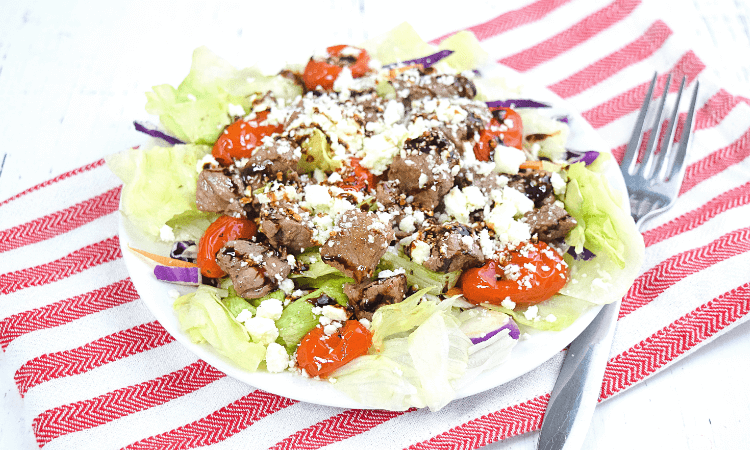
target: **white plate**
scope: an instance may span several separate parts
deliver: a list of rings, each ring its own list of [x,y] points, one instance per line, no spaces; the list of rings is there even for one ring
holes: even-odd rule
[[[194,344],[182,330],[172,308],[173,301],[168,292],[175,289],[182,294],[190,292],[191,288],[163,283],[156,280],[150,267],[127,248],[128,245],[160,254],[167,255],[171,249],[167,245],[155,243],[146,238],[126,219],[120,218],[120,240],[127,269],[141,298],[157,319],[175,339],[200,358],[230,376],[262,390],[301,401],[324,405],[351,408],[365,408],[335,388],[329,382],[310,379],[288,372],[277,374],[262,372],[246,372],[205,344]],[[482,374],[468,386],[458,392],[456,398],[461,398],[491,389],[514,379],[536,368],[562,350],[585,329],[601,308],[593,306],[565,330],[558,332],[539,332],[524,340],[519,340],[508,361]],[[572,149],[606,151],[603,142],[591,126],[563,100],[547,89],[524,85],[518,98],[529,98],[554,105],[552,115],[568,115],[571,131],[567,147]],[[522,75],[500,66],[491,66],[482,71],[488,76],[503,76],[513,85],[522,85]],[[607,175],[613,186],[624,194],[626,190],[621,174],[615,164],[611,164]]]

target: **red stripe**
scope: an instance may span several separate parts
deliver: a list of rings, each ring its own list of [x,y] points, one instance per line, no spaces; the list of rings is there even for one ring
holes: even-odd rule
[[[49,263],[0,275],[0,294],[8,294],[26,288],[55,282],[95,266],[116,260],[122,257],[118,237],[115,236],[82,248],[64,257]]]
[[[741,98],[730,94],[722,89],[715,94],[702,106],[696,112],[696,116],[694,128],[695,131],[714,127],[720,124],[737,104],[742,102]],[[626,143],[610,151],[619,163],[622,160],[626,147]],[[686,113],[681,113],[680,118],[675,133],[675,139],[678,140],[681,136],[684,125],[684,121],[686,117]],[[643,142],[647,142],[650,135],[650,129],[644,135]],[[645,144],[642,144],[641,151]]]
[[[20,193],[1,202],[0,203],[0,207],[8,203],[32,192],[68,178],[93,169],[105,164],[104,158],[97,161],[87,165],[62,174],[52,179],[32,187]]]
[[[689,212],[663,225],[643,233],[644,240],[647,247],[658,243],[669,238],[696,228],[719,214],[736,207],[742,206],[750,203],[750,182],[745,184],[724,193],[711,200],[699,208]]]
[[[640,0],[616,0],[606,7],[590,15],[566,30],[548,39],[520,52],[497,61],[520,72],[527,71],[577,46],[624,19],[640,4]]]
[[[121,187],[117,187],[98,196],[77,204],[68,208],[0,232],[0,253],[45,240],[65,233],[88,223],[103,216],[118,211]]]
[[[466,450],[475,449],[506,438],[522,434],[539,429],[550,395],[546,394],[523,403],[509,407],[504,409],[467,422],[448,431],[437,435],[431,439],[414,444],[407,448],[410,450],[432,450],[437,449]]]
[[[416,409],[404,411],[362,410],[356,409],[347,411],[331,417],[307,428],[299,431],[274,445],[269,449],[278,450],[282,449],[289,450],[309,450],[318,449],[327,445],[344,440],[367,431],[407,412],[415,411]]]
[[[486,22],[465,29],[474,33],[479,40],[484,40],[523,25],[537,21],[545,17],[551,12],[570,1],[571,0],[540,0],[522,8],[502,14]],[[430,42],[436,44],[455,33],[456,32],[452,32]]]
[[[650,82],[645,82],[581,114],[594,128],[600,128],[640,108],[649,86]],[[684,74],[690,84],[705,67],[703,63],[692,51],[688,51],[680,59],[671,70],[673,78],[680,79]],[[666,83],[667,74],[663,74],[659,77],[657,91],[663,90]],[[669,92],[676,92],[679,87],[679,83],[673,83]]]
[[[199,420],[165,433],[136,442],[123,448],[130,450],[150,450],[154,449],[165,450],[190,449],[214,444],[222,441],[245,429],[254,423],[278,411],[296,403],[297,401],[257,390]],[[243,448],[257,448],[252,442],[252,436],[246,447],[242,444]]]
[[[4,349],[15,339],[27,333],[43,329],[51,328],[65,324],[82,317],[116,306],[130,302],[139,298],[137,292],[129,279],[125,279],[96,290],[74,297],[53,303],[43,307],[16,314],[0,321],[0,345]]]
[[[143,383],[124,388],[87,400],[61,406],[45,411],[34,419],[32,425],[38,443],[41,447],[54,439],[67,434],[95,427],[136,412],[156,406],[195,391],[225,376],[226,375],[201,360],[179,370]]]
[[[748,129],[739,139],[730,145],[714,152],[699,161],[692,164],[687,167],[684,180],[680,191],[680,195],[685,193],[701,182],[709,178],[722,172],[731,166],[736,164],[744,160],[750,156],[750,129]]]
[[[651,336],[611,359],[607,366],[600,395],[600,401],[605,399],[645,378],[742,317],[750,312],[750,282],[745,284],[714,299],[680,318]]]
[[[686,251],[668,258],[639,276],[623,298],[619,316],[621,318],[652,301],[667,289],[688,276],[694,274],[725,260],[742,253],[750,251],[750,226],[728,233],[704,246]]]
[[[671,29],[661,20],[656,20],[642,36],[619,50],[590,65],[569,77],[548,87],[551,90],[563,98],[568,98],[578,94],[605,80],[626,68],[649,57],[660,48],[672,33]]]
[[[53,379],[71,376],[83,373],[105,364],[125,358],[129,356],[159,347],[175,340],[158,322],[154,321],[109,335],[74,349],[42,355],[23,364],[15,373],[14,379],[22,396],[31,388]]]

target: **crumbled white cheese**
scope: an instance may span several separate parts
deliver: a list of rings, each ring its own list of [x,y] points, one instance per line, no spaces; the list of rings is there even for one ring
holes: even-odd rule
[[[545,317],[545,319],[546,321],[551,323],[556,321],[557,319],[555,315],[551,314],[550,314]]]
[[[384,270],[379,272],[378,274],[378,278],[381,279],[387,278],[401,274],[405,274],[405,270],[402,266],[392,271],[390,270]]]
[[[411,251],[411,258],[415,263],[420,264],[424,262],[430,257],[431,249],[430,245],[425,242],[420,240],[415,240],[417,241],[412,242]]]
[[[281,290],[286,294],[284,295],[289,295],[294,291],[294,287],[295,287],[294,283],[291,279],[287,278],[286,277],[279,285],[280,290]]]
[[[564,195],[566,191],[566,182],[562,178],[557,172],[553,172],[550,177],[550,181],[552,185],[554,193],[559,196]]]
[[[268,318],[272,320],[278,320],[284,310],[284,306],[282,305],[280,300],[273,298],[269,298],[268,300],[264,300],[260,305],[255,313],[256,317],[264,317]]]
[[[516,304],[516,303],[511,300],[510,297],[506,297],[501,303],[501,307],[502,306],[508,309],[512,310],[515,308]]]
[[[242,323],[249,319],[253,317],[253,313],[248,309],[244,309],[237,315],[236,320],[241,323]]]
[[[165,224],[160,229],[160,238],[162,241],[169,242],[174,242],[176,239],[172,227],[169,226]]]
[[[358,321],[365,327],[365,328],[369,330],[371,324],[369,320],[365,318],[363,318]]]
[[[243,107],[240,105],[236,105],[232,103],[228,103],[227,108],[227,110],[230,116],[238,116],[240,117],[245,115],[245,111]]]
[[[518,174],[520,166],[527,159],[523,151],[515,148],[502,145],[498,145],[495,149],[494,159],[495,163],[495,171],[501,173],[514,174]]]
[[[347,312],[343,308],[330,305],[326,305],[322,307],[322,312],[324,316],[329,318],[334,321],[347,321],[348,316]]]
[[[253,341],[265,345],[267,345],[275,341],[279,337],[279,332],[273,320],[266,317],[253,317],[245,321],[244,324]]]
[[[284,347],[272,341],[268,346],[266,350],[266,355],[265,357],[267,370],[272,373],[278,373],[287,369],[289,365],[289,356]]]
[[[538,308],[535,304],[534,306],[529,306],[525,312],[524,313],[525,318],[528,320],[534,320],[538,318]]]

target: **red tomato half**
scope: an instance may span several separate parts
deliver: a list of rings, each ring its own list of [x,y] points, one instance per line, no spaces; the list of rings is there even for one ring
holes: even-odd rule
[[[317,327],[310,331],[302,340],[297,350],[297,364],[312,377],[318,376],[325,377],[337,369],[359,356],[366,354],[372,343],[372,333],[356,320],[348,320],[343,327],[339,328],[336,332],[330,335],[326,335],[323,327]]]
[[[262,138],[282,131],[284,127],[280,124],[274,125],[260,125],[267,119],[268,111],[266,110],[257,113],[255,118],[250,120],[240,119],[226,127],[215,143],[212,150],[212,156],[223,165],[227,166],[232,164],[234,158],[250,157],[254,149],[261,144]]]
[[[257,234],[257,228],[254,222],[250,220],[225,216],[221,216],[210,225],[200,240],[198,247],[197,264],[201,270],[202,275],[211,278],[218,278],[224,276],[225,272],[220,268],[216,262],[216,254],[228,241],[239,239],[250,239]]]
[[[353,78],[363,77],[369,70],[370,55],[363,49],[356,49],[360,51],[354,62],[350,64],[332,64],[324,60],[320,60],[313,58],[310,59],[303,73],[303,80],[307,90],[314,90],[319,86],[325,90],[332,90],[335,81],[344,67],[348,67],[351,71]],[[355,48],[345,45],[338,45],[327,48],[327,54],[331,57],[339,57],[344,49],[348,47]]]
[[[347,190],[360,191],[374,189],[378,181],[376,176],[372,174],[369,170],[363,167],[359,164],[360,160],[359,158],[351,158],[349,162],[350,167],[348,175],[344,177],[342,182],[340,184],[341,188]]]
[[[490,161],[495,148],[501,139],[504,146],[522,149],[523,135],[523,127],[521,118],[519,114],[510,108],[491,108],[493,114],[501,120],[493,117],[488,128],[483,129],[480,134],[480,140],[475,144],[474,151],[476,158],[481,161]]]
[[[543,242],[539,242],[535,244],[524,245],[518,249],[511,251],[509,260],[503,267],[498,260],[489,260],[483,267],[466,270],[460,280],[464,297],[470,302],[474,304],[488,303],[498,305],[505,299],[509,298],[519,306],[531,306],[546,300],[559,291],[567,282],[567,266],[560,255]],[[506,270],[509,266],[515,273],[510,280],[506,274]]]

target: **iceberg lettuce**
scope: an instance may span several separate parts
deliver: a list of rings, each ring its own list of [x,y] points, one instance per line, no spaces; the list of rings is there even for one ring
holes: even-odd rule
[[[127,217],[145,234],[153,238],[159,238],[162,227],[166,224],[173,228],[177,239],[184,240],[196,240],[200,238],[207,227],[215,216],[210,214],[198,211],[195,202],[197,178],[196,166],[199,160],[211,151],[211,147],[195,145],[177,145],[172,147],[154,147],[148,150],[130,149],[107,157],[106,162],[111,171],[123,181],[124,185],[121,195],[121,212]]]
[[[279,75],[267,76],[256,67],[238,70],[203,46],[194,51],[191,69],[188,75],[177,88],[165,84],[153,87],[146,95],[147,99],[146,109],[149,113],[159,115],[161,121],[171,134],[185,142],[212,145],[224,128],[230,123],[229,104],[241,106],[248,113],[251,106],[251,95],[256,93],[263,94],[269,91],[278,99],[291,100],[302,93],[302,89],[291,80]]]
[[[219,352],[244,369],[250,371],[256,371],[258,366],[265,358],[266,348],[262,344],[252,343],[244,326],[235,320],[220,300],[218,289],[203,285],[198,288],[196,292],[183,295],[176,300],[173,307],[182,328],[190,337],[193,342],[198,343],[206,342]]]
[[[626,293],[636,276],[643,261],[645,249],[643,239],[628,211],[622,204],[622,196],[612,188],[601,171],[605,167],[597,161],[588,168],[581,162],[570,165],[566,173],[569,179],[564,201],[566,209],[578,224],[566,238],[568,244],[575,247],[576,252],[580,253],[584,246],[597,256],[587,261],[574,259],[568,254],[564,255],[569,267],[569,281],[559,293],[598,304],[610,303],[619,299]]]

